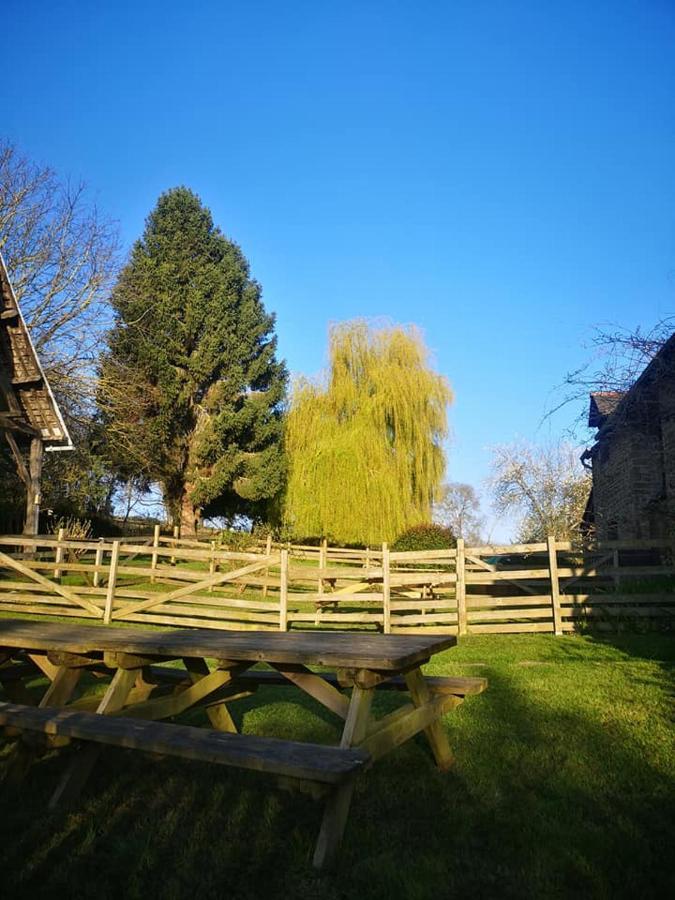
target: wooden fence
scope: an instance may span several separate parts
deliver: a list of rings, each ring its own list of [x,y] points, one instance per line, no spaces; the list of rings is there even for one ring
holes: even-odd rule
[[[385,544],[378,549],[362,550],[327,546],[274,545],[271,541],[239,551],[215,543],[162,536],[158,528],[147,538],[71,541],[60,536],[0,536],[0,611],[126,622],[236,629],[364,629],[395,633],[446,632],[463,634],[537,632],[560,634],[584,627],[671,628],[675,618],[675,573],[670,542],[658,541],[601,543],[581,549],[553,538],[537,544],[466,547],[461,539],[455,549],[393,553]]]

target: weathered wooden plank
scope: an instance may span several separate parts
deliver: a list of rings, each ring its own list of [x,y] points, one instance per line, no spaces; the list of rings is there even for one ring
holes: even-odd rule
[[[611,604],[606,605],[598,604],[597,606],[580,608],[576,607],[561,609],[564,617],[582,618],[587,617],[593,618],[598,617],[614,617],[667,618],[675,615],[675,605],[648,606],[650,607],[623,605],[619,606]]]
[[[221,702],[214,705],[208,706],[206,712],[213,727],[221,731],[231,733],[237,733],[237,729],[233,719],[225,702]],[[193,685],[205,678],[210,674],[210,670],[205,660],[199,658],[193,659],[188,658],[183,661]],[[232,671],[230,674],[236,674]]]
[[[350,779],[338,787],[328,798],[313,858],[313,866],[319,870],[330,868],[335,862],[346,824],[354,786],[354,780]],[[367,733],[373,694],[373,689],[364,689],[354,686],[348,712],[340,743],[340,747],[344,752],[361,742]]]
[[[382,548],[382,563],[383,579],[382,583],[383,601],[383,633],[388,635],[391,631],[391,611],[390,607],[392,579],[391,575],[389,551],[388,544],[383,543]]]
[[[489,584],[494,582],[549,579],[549,567],[533,569],[509,570],[490,572],[467,572],[467,584]],[[599,568],[592,568],[581,566],[574,567],[558,567],[558,578],[565,579],[592,578],[603,577],[609,580],[614,578],[617,573],[613,567]],[[675,567],[669,566],[623,566],[617,571],[622,577],[669,576],[675,573]]]
[[[419,551],[391,551],[390,556],[391,562],[422,562],[428,560],[433,560],[437,565],[439,560],[447,559],[452,561],[456,555],[456,550],[453,548]]]
[[[110,624],[114,603],[119,564],[120,542],[114,540],[110,558],[110,565],[108,575],[108,584],[106,592],[103,620],[105,624]]]
[[[548,536],[547,541],[552,611],[553,627],[555,635],[562,635],[562,630],[560,608],[560,594],[559,571],[557,559],[557,552],[555,540],[554,536]]]
[[[433,752],[438,768],[443,771],[450,767],[453,759],[447,736],[442,724],[437,717],[428,722],[424,729],[425,734]],[[423,718],[422,714],[431,704],[437,703],[438,699],[432,700],[430,690],[419,668],[406,673],[404,677],[417,713]],[[446,704],[438,704],[442,711],[439,715],[459,705],[462,701],[454,695],[446,695],[441,698],[450,701]]]
[[[390,577],[391,581],[391,587],[415,585],[427,585],[432,587],[455,584],[457,579],[456,573],[452,572],[443,572],[427,570],[420,570],[416,572],[392,572]]]
[[[492,556],[522,554],[526,555],[547,552],[547,544],[543,542],[527,544],[498,545],[494,544],[466,548],[466,553],[472,556]]]
[[[467,626],[466,591],[466,572],[465,547],[463,538],[457,538],[457,545],[456,568],[456,598],[457,612],[456,619],[458,626],[458,632],[461,636],[466,634]]]
[[[222,607],[217,606],[173,604],[173,603],[146,611],[147,621],[154,621],[155,615],[169,616],[174,617],[176,624],[181,624],[182,617],[187,617],[194,620],[201,618],[205,619],[228,620],[235,622],[248,622],[275,625],[279,625],[279,612],[273,607],[266,612],[251,612],[245,609],[226,606]],[[120,619],[133,619],[134,613],[129,616],[119,616]],[[206,626],[208,622],[203,622],[202,627]]]
[[[614,593],[610,594],[561,594],[561,606],[580,605],[587,605],[624,604],[657,605],[675,603],[675,593],[670,594],[664,593],[649,593],[639,594]]]
[[[322,611],[320,621],[325,622],[360,623],[370,623],[382,624],[382,612],[364,612],[360,613],[342,612],[328,612]],[[316,622],[316,614],[302,613],[288,613],[288,622]]]
[[[282,633],[234,631],[216,632],[205,629],[158,631],[107,626],[69,625],[22,620],[0,619],[0,645],[35,650],[63,650],[82,654],[94,650],[105,650],[181,658],[188,657],[223,658],[247,661],[292,662],[308,665],[351,668],[365,668],[399,671],[454,645],[456,641],[452,637],[385,635],[337,632],[292,632]]]
[[[550,612],[550,594],[536,594],[536,595],[505,597],[501,596],[481,595],[467,595],[467,606],[469,611],[481,608],[524,607],[547,606]],[[561,595],[562,600],[565,595]]]
[[[403,611],[428,610],[440,610],[457,611],[457,605],[455,600],[451,600],[441,598],[430,600],[421,600],[416,597],[403,601],[392,601],[391,606],[392,613]]]
[[[305,666],[297,666],[274,664],[274,668],[286,679],[291,682],[341,718],[346,719],[349,711],[349,700],[333,683],[310,671]]]
[[[88,600],[79,596],[73,591],[42,576],[38,573],[33,571],[23,563],[16,560],[6,554],[0,552],[0,564],[6,567],[17,571],[47,588],[51,591],[60,595],[72,603],[97,615],[99,614],[99,610]]]
[[[288,629],[288,594],[289,562],[287,549],[280,552],[280,588],[279,611],[279,630],[285,633]]]
[[[180,692],[167,697],[162,697],[125,707],[120,714],[128,718],[139,718],[159,720],[178,715],[220,688],[231,682],[235,673],[231,671],[216,670],[196,680],[188,687],[184,688]]]
[[[68,607],[61,607],[57,605],[48,604],[32,606],[26,603],[8,603],[0,601],[0,610],[15,613],[44,614],[62,617],[67,617],[91,619],[100,619],[100,616],[84,610],[77,609],[72,606]]]
[[[502,623],[480,624],[470,625],[469,633],[473,634],[506,633],[535,633],[546,632],[550,634],[552,631],[551,621],[547,623],[541,622],[519,623]]]
[[[76,800],[84,786],[100,754],[100,748],[95,745],[88,745],[80,749],[59,782],[50,799],[49,808],[54,809],[70,805]],[[114,675],[111,682],[96,708],[96,714],[103,717],[121,708],[127,699],[134,685],[137,673],[130,670],[119,669]]]
[[[436,635],[457,635],[458,631],[458,625],[453,625],[449,626],[445,625],[435,625],[431,628],[423,626],[402,626],[392,624],[392,633],[403,635],[420,635],[432,633]]]
[[[467,584],[490,584],[496,582],[514,582],[526,579],[528,580],[549,579],[549,572],[548,567],[544,568],[512,570],[499,570],[492,572],[467,571],[466,578]]]
[[[39,703],[39,707],[59,706],[68,702],[78,684],[82,670],[79,668],[68,668],[64,666],[58,668],[54,674],[53,680],[47,689]]]
[[[359,606],[370,606],[382,608],[383,602],[383,596],[381,592],[353,593],[339,593],[336,591],[331,593],[327,593],[314,598],[312,601],[316,606],[322,609],[333,605],[337,608],[343,605],[348,606],[358,605]],[[294,603],[307,603],[307,596],[300,593],[294,593],[291,597]]]
[[[494,610],[481,610],[471,609],[469,612],[469,624],[473,625],[482,621],[502,621],[505,619],[515,620],[532,619],[546,619],[549,624],[549,630],[552,630],[552,612],[550,603],[548,607],[539,607],[532,609],[519,607],[512,610],[505,608]]]
[[[362,750],[340,748],[245,735],[233,734],[185,725],[167,724],[138,719],[94,714],[66,709],[39,709],[0,702],[0,725],[16,727],[27,730],[155,753],[161,753],[179,757],[326,783],[336,783],[362,769],[370,759]]]
[[[440,716],[459,705],[462,701],[460,697],[448,693],[429,700],[417,707],[413,703],[406,707],[405,715],[394,715],[361,742],[358,746],[368,752],[376,760],[423,730],[434,728],[434,743],[432,747],[440,760],[439,766],[445,768],[451,764],[452,758],[445,734],[442,730],[442,738],[436,741],[438,729],[443,727],[438,720]]]
[[[35,654],[27,653],[28,657],[40,671],[50,679],[52,682],[60,668],[50,662],[44,654]]]
[[[487,679],[479,677],[441,676],[426,676],[425,681],[432,694],[441,693],[451,693],[459,696],[476,695],[482,693],[487,687]],[[279,672],[255,669],[249,669],[235,679],[237,685],[245,685],[252,683],[257,686],[279,686],[288,684],[287,680]],[[377,690],[409,691],[403,676],[392,676],[380,680],[377,685]],[[337,688],[341,685],[340,676],[333,673],[321,672],[321,679]]]
[[[458,623],[458,616],[457,612],[444,613],[431,611],[427,613],[403,615],[399,614],[392,618],[392,626],[396,625],[413,624],[427,624],[430,626],[435,623]]]
[[[226,573],[219,573],[202,580],[196,584],[183,587],[164,595],[160,594],[155,598],[113,610],[113,618],[121,618],[132,613],[140,612],[169,601],[176,600],[202,589],[229,582],[270,565],[273,561],[267,558],[258,558],[256,562]]]
[[[479,570],[484,571],[493,572],[497,571],[497,567],[493,564],[489,564],[482,560],[477,556],[469,556],[468,559],[477,566]],[[536,590],[524,582],[515,581],[511,582],[525,592],[532,594],[536,594]]]

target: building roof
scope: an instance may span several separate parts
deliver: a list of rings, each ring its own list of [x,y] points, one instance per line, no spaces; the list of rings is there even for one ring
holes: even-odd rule
[[[667,377],[672,378],[675,374],[675,333],[673,333],[660,348],[630,388],[626,392],[608,391],[591,393],[588,425],[602,429],[612,427],[620,419],[625,419],[631,409],[644,403],[649,394],[649,387],[660,378]]]
[[[73,449],[70,437],[62,415],[41,365],[13,290],[4,260],[0,253],[0,429],[6,429],[29,436],[41,437],[46,450]]]
[[[625,395],[625,392],[615,391],[598,391],[590,393],[590,405],[588,421],[589,427],[601,427],[604,422],[615,410]]]

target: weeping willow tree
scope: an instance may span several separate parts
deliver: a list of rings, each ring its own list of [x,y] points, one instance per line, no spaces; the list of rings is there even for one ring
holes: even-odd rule
[[[373,329],[366,321],[358,320],[332,327],[329,337],[329,369],[319,381],[299,380],[294,387],[286,424],[286,446],[289,468],[285,512],[286,524],[296,536],[324,536],[341,543],[374,543],[392,539],[412,525],[431,520],[431,506],[441,485],[444,469],[443,441],[447,434],[447,407],[453,396],[447,381],[430,368],[428,350],[416,328],[390,327]]]

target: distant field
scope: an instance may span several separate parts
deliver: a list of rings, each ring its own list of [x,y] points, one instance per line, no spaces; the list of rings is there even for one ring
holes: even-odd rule
[[[406,744],[368,772],[357,787],[338,874],[316,878],[310,873],[311,852],[320,821],[320,807],[304,796],[279,792],[263,777],[107,749],[78,807],[68,814],[48,815],[44,804],[64,761],[54,753],[36,764],[21,791],[3,784],[0,823],[0,880],[8,897],[137,898],[276,898],[308,900],[460,898],[673,897],[672,837],[675,803],[675,742],[671,719],[675,640],[667,635],[615,636],[611,638],[489,635],[469,637],[434,661],[433,673],[486,675],[491,687],[445,719],[457,759],[453,770],[444,775],[435,771],[423,739]],[[243,731],[332,742],[338,735],[328,712],[287,688],[270,689],[232,707]],[[387,694],[378,702],[389,707],[402,700]],[[0,763],[6,759],[10,744],[0,744]]]

